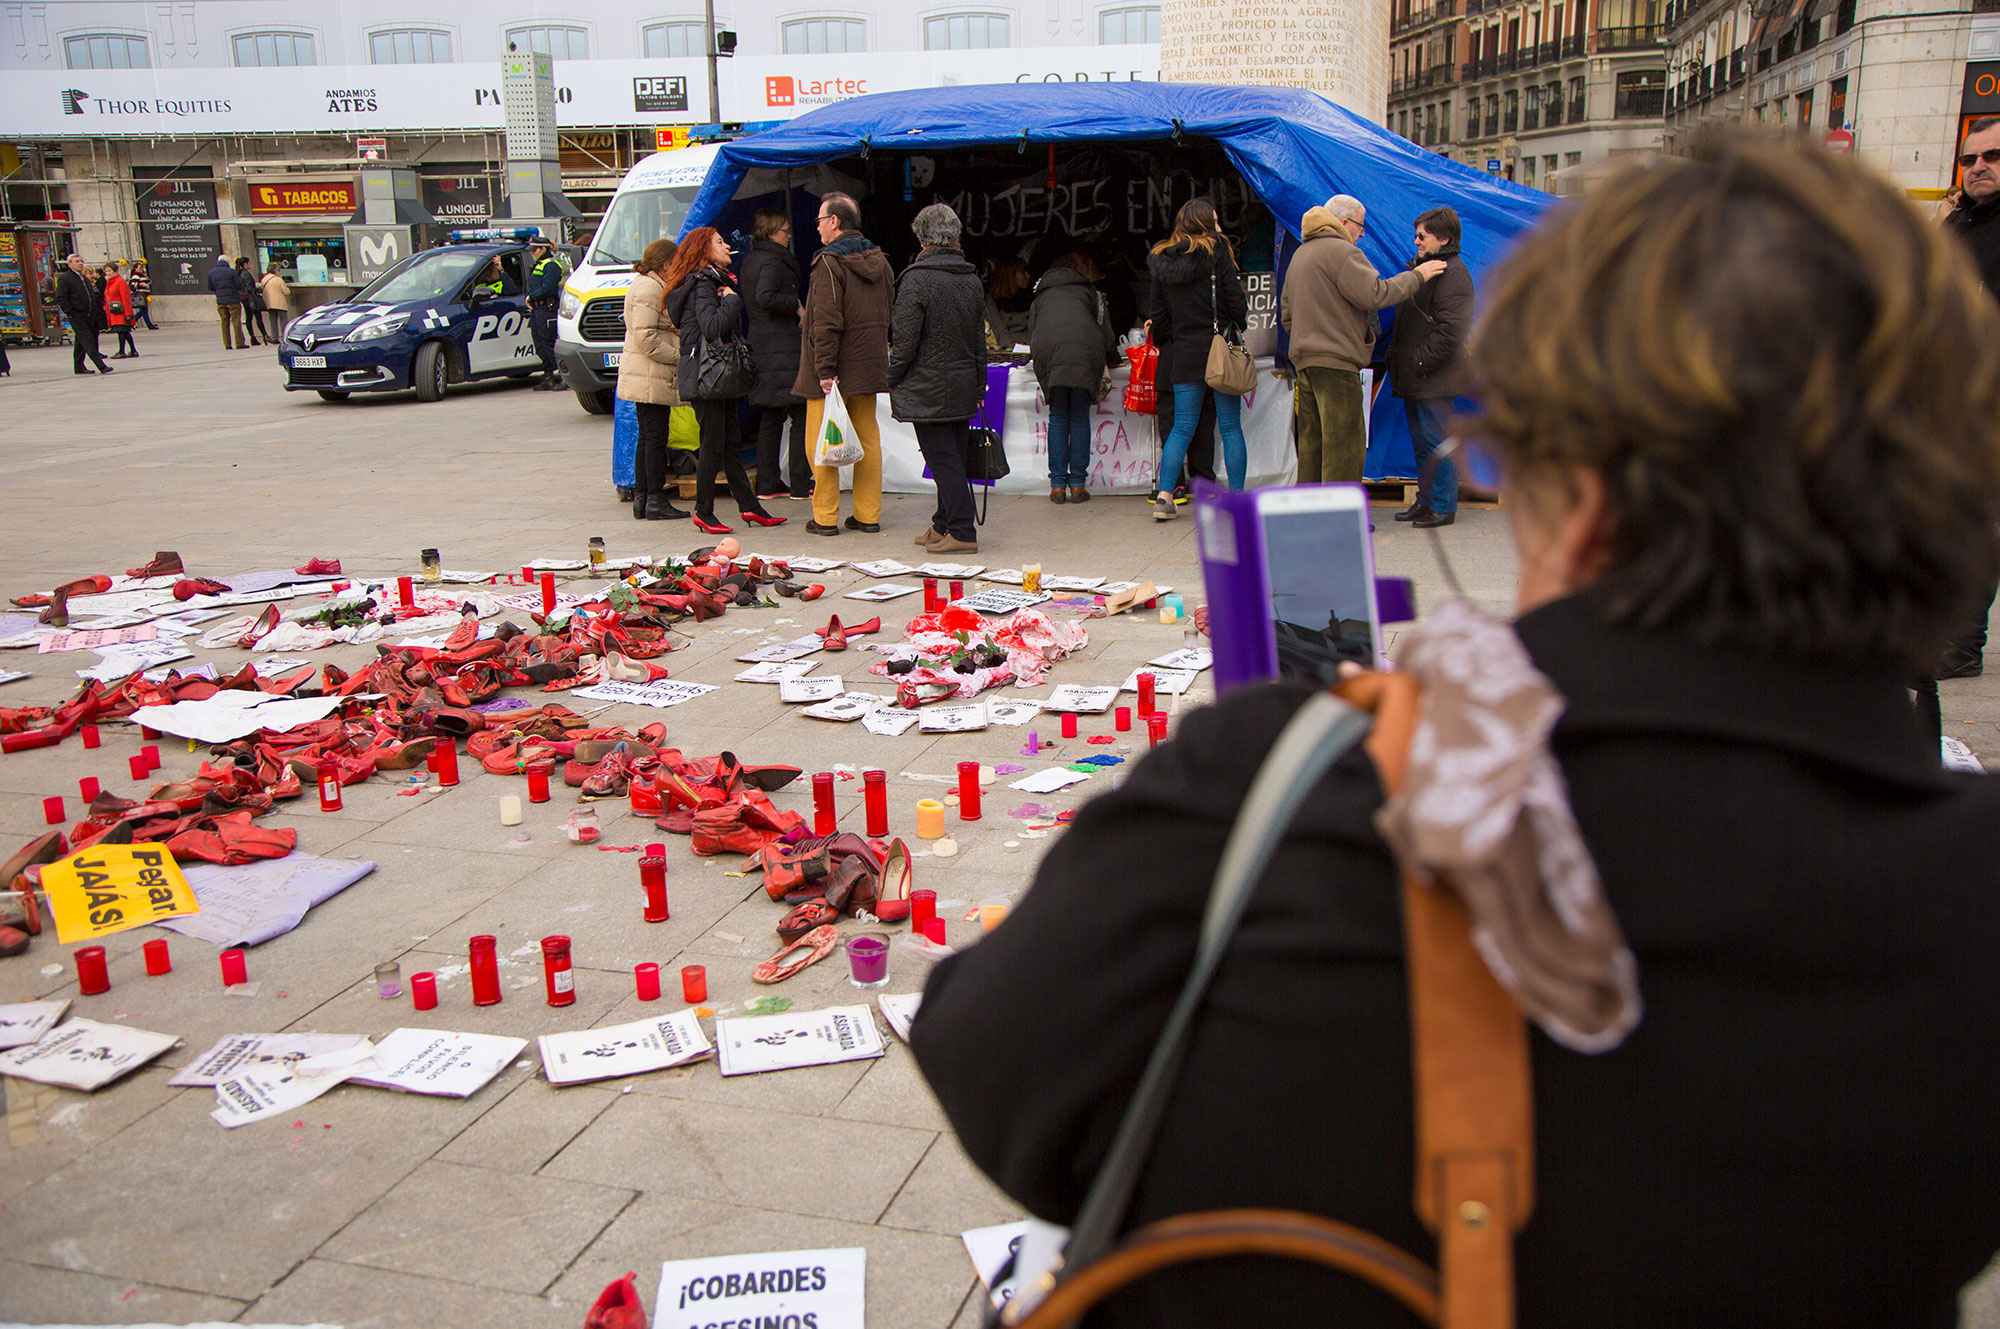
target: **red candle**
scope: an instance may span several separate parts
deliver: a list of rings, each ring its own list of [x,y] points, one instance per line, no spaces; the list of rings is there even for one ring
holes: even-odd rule
[[[410,985],[414,1010],[429,1010],[437,1007],[436,980],[435,973],[426,971],[411,974]]]
[[[526,769],[529,803],[545,803],[550,801],[550,784],[553,764],[544,762],[531,763]]]
[[[323,812],[342,810],[343,803],[337,767],[331,762],[320,764],[318,768],[318,786],[320,806]]]
[[[401,607],[410,608],[414,606],[413,595],[413,579],[408,576],[402,576],[397,579],[398,600]]]
[[[914,889],[911,893],[911,913],[910,917],[911,929],[914,934],[923,935],[926,923],[936,917],[936,891],[928,889]]]
[[[1160,742],[1164,740],[1167,734],[1167,716],[1162,712],[1156,712],[1148,717],[1149,748],[1158,746]]]
[[[128,770],[132,779],[137,780],[144,780],[151,771],[143,755],[136,754],[128,759]]]
[[[837,833],[837,815],[834,802],[835,775],[829,771],[812,775],[812,791],[815,821],[813,834],[822,837]]]
[[[160,732],[142,725],[141,730],[142,738],[149,741],[156,740],[160,737]]]
[[[544,617],[553,613],[556,606],[556,597],[554,576],[553,572],[543,572],[540,578],[540,584],[542,611]]]
[[[235,986],[247,982],[247,968],[244,951],[240,949],[223,950],[219,957],[222,980],[225,987]]]
[[[50,825],[59,824],[66,820],[64,800],[61,796],[44,797],[43,804],[43,810],[45,823]]]
[[[656,963],[642,963],[635,966],[635,988],[637,999],[643,1001],[657,1001],[661,995],[659,967]]]
[[[886,786],[886,771],[877,769],[863,771],[866,823],[866,835],[876,837],[886,835],[889,831]]]
[[[681,972],[683,1000],[691,1004],[707,1000],[707,991],[705,967],[701,965],[689,965],[682,968]]]
[[[648,922],[668,922],[670,915],[666,884],[667,867],[664,856],[647,855],[639,859],[639,868],[645,896],[644,920]]]
[[[978,761],[961,761],[958,765],[959,787],[959,812],[961,821],[976,821],[981,819],[979,765]]]
[[[471,937],[469,943],[469,961],[474,1005],[481,1006],[497,1005],[502,998],[497,972],[496,939],[493,935],[482,934]]]
[[[1141,717],[1149,717],[1155,712],[1155,676],[1149,672],[1142,672],[1137,675],[1137,701],[1136,712]]]
[[[432,774],[437,772],[439,764],[438,744],[434,739],[432,747],[426,753],[426,770]]]
[[[95,725],[83,725],[80,731],[84,749],[97,749],[100,745],[101,741],[98,729]]]
[[[960,580],[952,580],[949,584],[949,600],[955,602],[964,598],[964,583]]]
[[[161,760],[158,745],[147,745],[141,749],[141,754],[146,760],[149,772],[160,770]]]
[[[567,1006],[575,1002],[575,983],[570,954],[570,937],[557,934],[543,938],[541,944],[544,960],[547,1001],[550,1006]]]
[[[100,791],[101,787],[100,782],[96,777],[84,777],[79,780],[79,788],[80,796],[87,803],[95,799]]]
[[[159,976],[170,972],[172,967],[168,941],[164,939],[154,939],[144,943],[142,950],[144,958],[145,972],[150,976]]]
[[[1114,727],[1116,731],[1123,732],[1129,731],[1132,726],[1132,711],[1130,707],[1120,706],[1115,708],[1114,715]]]
[[[924,609],[926,613],[933,613],[942,607],[943,603],[938,596],[939,579],[935,577],[925,577],[923,581]]]
[[[944,920],[933,915],[923,924],[923,935],[929,940],[940,945],[946,944],[946,932]]]
[[[523,566],[520,570],[521,580],[523,584],[533,584],[535,581],[535,575],[533,567]]]
[[[78,948],[74,955],[80,995],[95,995],[108,991],[109,985],[105,948],[99,946]]]
[[[454,740],[447,738],[440,738],[436,748],[438,755],[437,781],[442,786],[456,786],[459,782],[456,745]]]
[[[1063,713],[1060,718],[1061,733],[1063,738],[1076,738],[1079,732],[1078,727],[1078,719],[1075,713]]]
[[[666,845],[662,842],[645,844],[643,852],[645,856],[665,859],[666,854]]]

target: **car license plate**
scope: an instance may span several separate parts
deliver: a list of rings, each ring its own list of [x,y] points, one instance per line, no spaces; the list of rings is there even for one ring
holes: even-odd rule
[[[317,355],[295,355],[291,363],[292,367],[297,369],[312,368],[325,368],[327,363],[325,356]]]
[[[604,368],[616,368],[620,366],[622,358],[622,352],[616,353],[605,353],[604,358]]]

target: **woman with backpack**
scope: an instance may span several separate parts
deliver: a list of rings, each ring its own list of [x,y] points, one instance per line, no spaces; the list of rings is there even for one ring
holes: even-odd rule
[[[1091,452],[1091,409],[1108,387],[1107,369],[1118,357],[1105,297],[1093,285],[1102,274],[1086,255],[1074,252],[1062,258],[1038,281],[1029,314],[1028,340],[1033,370],[1049,407],[1048,458],[1051,502],[1088,502],[1087,482]]]
[[[1179,516],[1172,494],[1207,395],[1206,372],[1211,346],[1217,333],[1239,342],[1247,323],[1247,300],[1228,239],[1222,235],[1212,202],[1197,196],[1179,209],[1171,235],[1152,249],[1147,264],[1154,283],[1148,328],[1159,350],[1158,384],[1173,393],[1175,425],[1163,445],[1153,508],[1156,521]],[[1240,420],[1240,396],[1217,392],[1214,401],[1230,489],[1243,489],[1247,467],[1247,448]]]
[[[699,227],[683,239],[666,276],[666,314],[679,328],[681,349],[680,396],[694,404],[702,438],[697,462],[694,524],[705,533],[723,534],[732,529],[719,523],[713,509],[716,472],[722,469],[743,519],[761,526],[776,526],[786,522],[762,509],[739,455],[741,444],[739,410],[751,384],[745,382],[732,395],[702,396],[698,380],[700,363],[710,344],[743,341],[744,302],[729,268],[732,251],[715,227]]]

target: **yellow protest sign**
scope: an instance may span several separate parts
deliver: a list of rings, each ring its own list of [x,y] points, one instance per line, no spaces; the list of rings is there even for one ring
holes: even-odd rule
[[[66,943],[93,939],[178,916],[201,912],[190,887],[165,845],[97,845],[42,868],[41,880],[51,907],[59,941]]]

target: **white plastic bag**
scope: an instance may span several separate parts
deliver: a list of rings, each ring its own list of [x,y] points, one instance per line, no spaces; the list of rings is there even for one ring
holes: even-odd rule
[[[813,465],[829,467],[850,466],[862,460],[863,452],[842,397],[836,385],[836,390],[827,394],[821,424],[813,440],[810,454]]]

